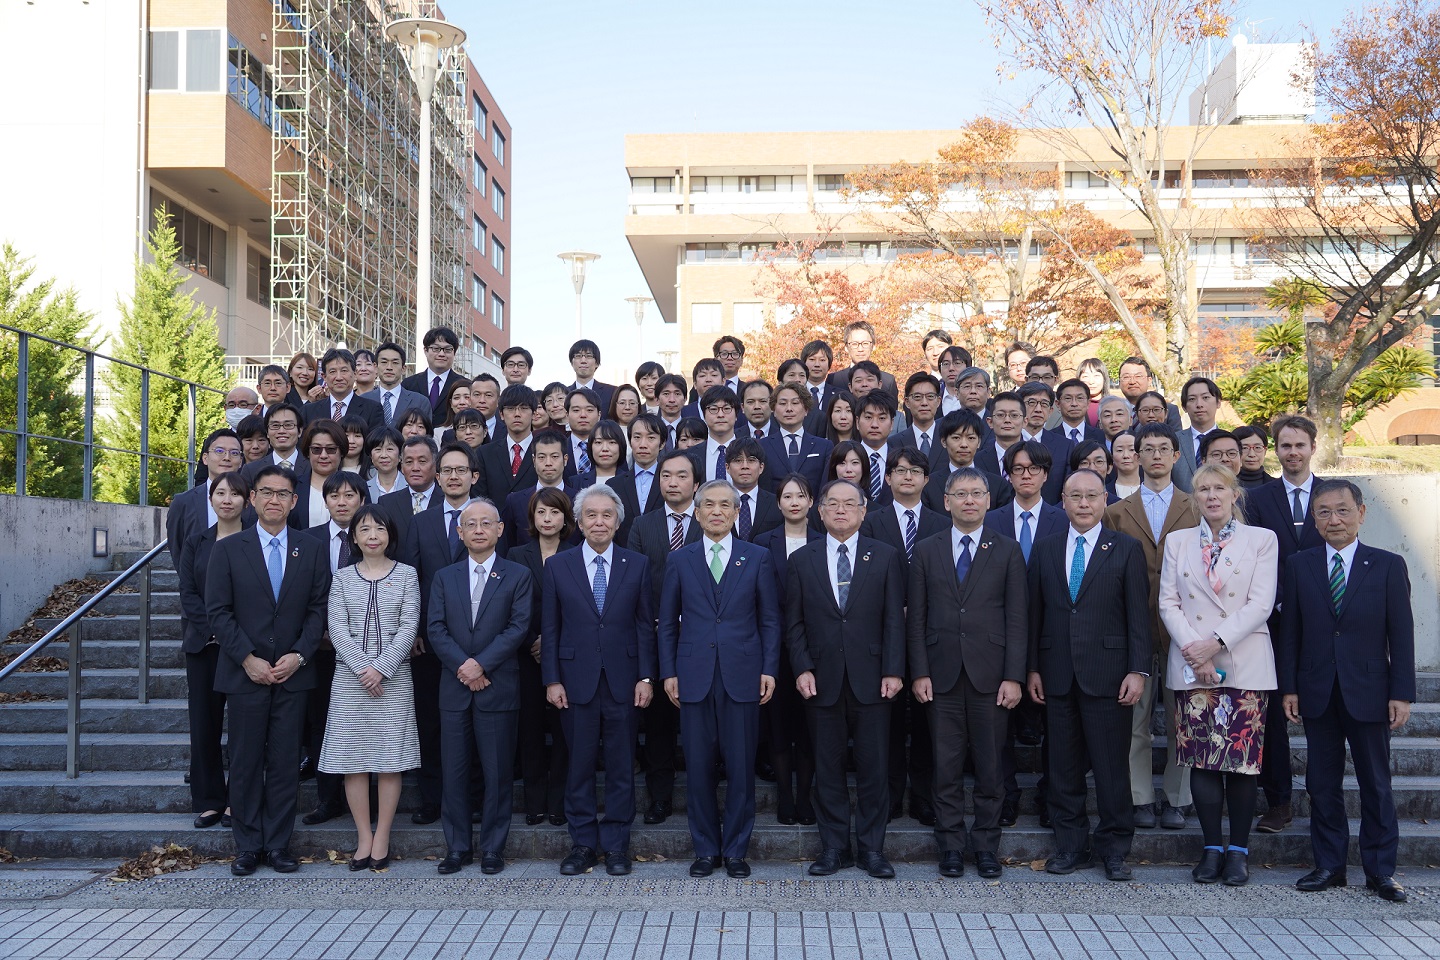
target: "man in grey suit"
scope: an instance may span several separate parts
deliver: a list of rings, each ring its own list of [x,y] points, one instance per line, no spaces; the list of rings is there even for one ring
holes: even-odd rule
[[[1172,474],[1172,481],[1178,489],[1190,494],[1193,473],[1202,461],[1202,444],[1205,437],[1217,429],[1216,418],[1223,397],[1220,387],[1210,378],[1197,376],[1189,379],[1182,388],[1181,403],[1190,421],[1190,426],[1178,431],[1179,449],[1180,455]]]
[[[359,396],[381,404],[385,425],[392,426],[403,421],[404,415],[411,409],[421,410],[427,418],[431,417],[431,407],[427,396],[403,387],[402,382],[406,368],[406,355],[403,347],[393,342],[387,342],[380,345],[376,352],[377,360],[377,387]]]

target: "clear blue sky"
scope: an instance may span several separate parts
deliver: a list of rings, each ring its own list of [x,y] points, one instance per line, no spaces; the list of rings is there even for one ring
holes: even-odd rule
[[[515,129],[512,141],[512,340],[536,353],[538,378],[568,376],[562,352],[572,333],[573,291],[558,252],[577,248],[601,253],[584,288],[586,331],[607,353],[603,376],[676,344],[675,327],[662,325],[652,305],[646,320],[640,358],[629,296],[650,294],[622,233],[628,183],[624,169],[623,138],[628,133],[819,130],[947,129],[957,127],[1012,91],[996,82],[996,54],[977,6],[964,0],[919,0],[883,5],[836,0],[824,5],[736,0],[726,4],[581,2],[496,3],[492,0],[445,0],[446,16],[467,30],[475,64]],[[1259,31],[1276,39],[1298,39],[1302,21],[1326,34],[1354,4],[1334,0],[1261,0],[1246,7],[1241,20],[1257,21]]]

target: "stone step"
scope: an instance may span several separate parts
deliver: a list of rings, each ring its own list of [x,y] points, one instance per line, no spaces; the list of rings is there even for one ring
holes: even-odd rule
[[[141,549],[126,549],[113,552],[111,556],[111,565],[113,571],[123,571],[142,558],[149,548]],[[174,570],[175,567],[168,550],[161,552],[151,563],[152,568],[159,570]]]
[[[188,701],[178,699],[152,699],[148,705],[143,705],[134,700],[81,699],[81,737],[91,734],[126,733],[167,733],[188,735]],[[62,700],[12,703],[0,708],[0,735],[35,733],[64,733],[67,728],[67,703]]]
[[[82,629],[81,663],[87,672],[92,669],[123,669],[136,670],[139,658],[139,639],[115,640],[93,640],[83,635]],[[151,636],[150,663],[152,668],[183,668],[185,663],[180,639],[157,639]],[[50,643],[42,655],[56,658],[68,664],[69,658],[68,642],[61,640]],[[0,655],[17,654],[25,649],[24,645],[3,643],[0,647]]]
[[[142,608],[142,600],[140,593],[114,593],[96,605],[95,611],[97,615],[109,617],[122,616],[138,616]],[[151,615],[166,615],[179,616],[181,612],[179,592],[152,590],[150,602]]]
[[[82,672],[81,693],[82,698],[136,701],[138,692],[137,670],[133,668],[120,669],[87,669]],[[30,673],[18,672],[0,682],[0,691],[7,692],[27,691],[45,697],[62,699],[67,696],[68,673],[62,672]],[[173,668],[160,668],[150,670],[149,692],[152,699],[178,699],[187,697],[188,693],[185,670]]]
[[[235,854],[231,832],[218,827],[205,830],[193,829],[190,815],[118,814],[0,814],[0,844],[21,857],[114,859],[134,856],[157,844],[175,842],[205,855],[226,857]],[[821,847],[814,827],[757,823],[748,854],[755,861],[812,859]],[[1177,831],[1149,830],[1137,832],[1131,851],[1132,864],[1194,862],[1202,843],[1197,827]],[[637,823],[632,831],[631,854],[639,857],[690,860],[694,849],[684,819],[676,817],[657,827]],[[506,852],[508,858],[560,860],[569,852],[571,840],[565,827],[527,827],[519,816],[513,819]],[[1311,859],[1308,821],[1298,820],[1282,834],[1251,836],[1251,864],[1303,864]],[[1054,853],[1053,832],[1040,827],[1033,817],[1027,817],[1003,833],[999,856],[1026,864]],[[316,827],[297,825],[290,848],[298,855],[323,857],[328,849],[343,853],[354,848],[355,833],[347,818]],[[438,858],[445,854],[445,842],[439,824],[416,826],[399,816],[392,833],[391,853],[403,859]],[[899,820],[887,832],[885,852],[898,862],[933,862],[937,855],[932,829]],[[1440,863],[1440,826],[1401,821],[1398,862],[1408,866]],[[1358,843],[1352,839],[1350,861],[1358,864]],[[1358,821],[1351,821],[1352,838],[1358,831]]]
[[[152,563],[151,573],[152,581],[152,590],[159,590],[173,592],[178,590],[179,581],[178,573],[173,567],[161,568]],[[124,568],[92,574],[91,576],[96,579],[107,581],[120,578]],[[140,578],[142,574],[137,573],[126,585],[125,590],[138,590],[140,585]]]

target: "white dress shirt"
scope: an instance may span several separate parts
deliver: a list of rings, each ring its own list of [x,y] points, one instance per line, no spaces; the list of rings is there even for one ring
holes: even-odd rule
[[[1284,487],[1287,509],[1293,508],[1293,501],[1294,491],[1298,489],[1302,492],[1300,499],[1302,511],[1308,515],[1311,493],[1315,479],[1313,473],[1299,486],[1294,485],[1282,475],[1281,479]]]
[[[928,429],[922,429],[916,426],[911,425],[910,429],[915,442],[916,449],[920,449],[924,438],[928,438],[931,452],[935,451],[935,446],[937,442],[935,432],[936,423],[933,420]]]
[[[341,534],[347,532],[332,519],[328,522],[329,534],[328,544],[330,565],[332,574],[338,573],[340,566],[340,556]],[[352,555],[355,548],[352,543]]]
[[[502,434],[503,443],[506,453],[505,459],[507,464],[513,461],[514,447],[518,444],[520,447],[520,454],[522,459],[528,451],[533,437],[533,432],[528,434],[522,439],[517,441],[511,437],[507,431]]]
[[[875,473],[875,462],[874,457],[878,454],[879,474],[883,491],[885,472],[888,460],[888,442],[882,444],[877,449],[862,441],[862,445],[867,459],[871,465],[872,483]],[[866,490],[867,496],[870,491]]]
[[[704,549],[703,561],[707,569],[711,566],[714,545],[718,543],[721,547],[720,558],[722,568],[729,563],[733,547],[733,534],[727,533],[721,541],[715,541],[704,535],[700,541]]]
[[[682,531],[682,539],[688,536],[691,524],[694,520],[693,513],[693,506],[688,507],[685,511],[677,513],[666,503],[665,510],[666,522],[665,533],[668,540],[674,528],[674,518],[678,516],[684,518],[681,525]],[[708,553],[706,560],[708,566]]]
[[[1333,566],[1335,558],[1338,554],[1341,560],[1347,585],[1351,577],[1352,568],[1358,545],[1358,539],[1352,541],[1347,546],[1338,551],[1332,545],[1326,544],[1326,564],[1324,573],[1328,583],[1330,571]]]
[[[430,488],[420,493],[419,503],[417,512],[428,509],[428,505],[432,496],[436,495],[437,487],[433,482]],[[411,498],[412,509],[414,510],[416,491],[407,487],[407,491]]]
[[[832,535],[826,534],[827,571],[834,596],[838,605],[840,601],[840,589],[837,568],[839,556],[839,547],[843,544],[846,548],[851,570],[852,581],[859,558],[857,553],[858,537],[858,532],[845,541],[839,541]]]
[[[588,580],[593,593],[595,575],[597,570],[596,561],[597,557],[604,560],[607,573],[607,583],[613,575],[614,550],[613,543],[607,546],[603,553],[597,553],[586,540],[582,545],[582,554]]]
[[[355,397],[353,389],[345,396],[339,399],[327,394],[326,400],[329,408],[329,412],[333,414],[337,403],[342,404],[344,408],[342,416],[347,415],[352,411],[352,407]]]
[[[1088,425],[1088,421],[1083,421],[1079,424],[1073,425],[1067,422],[1062,419],[1058,426],[1065,438],[1077,444],[1084,442]]]
[[[897,500],[892,500],[892,507],[896,515],[902,539],[905,533],[907,524],[906,513],[913,512],[917,529],[917,539],[919,535],[919,525],[922,508],[922,504],[918,502],[912,507],[906,507]]]
[[[309,496],[309,525],[313,527],[329,521],[330,515],[323,493],[323,486],[319,487],[312,484],[308,486]]]
[[[953,395],[947,390],[941,394],[941,416],[957,411],[964,407],[959,397]]]
[[[1014,519],[1014,529],[1017,541],[1024,522],[1021,515],[1026,512],[1030,513],[1030,526],[1032,539],[1038,539],[1038,524],[1044,504],[1043,498],[1030,507],[1023,507],[1017,498],[1012,503]],[[1087,537],[1087,545],[1090,538]]]
[[[427,370],[427,378],[426,383],[427,393],[431,390],[437,390],[437,392],[443,394],[446,378],[449,372],[436,373],[432,370]],[[436,386],[438,380],[438,391]]]
[[[278,451],[272,449],[272,463],[275,465],[283,465],[287,460],[289,464],[289,469],[294,470],[300,458],[298,447],[283,455]]]
[[[699,479],[701,484],[716,479],[716,467],[720,443],[712,436],[706,440],[705,449],[705,461],[706,467],[704,476]],[[738,441],[734,434],[723,442],[728,451],[729,446]],[[726,474],[727,480],[729,475],[727,470]]]
[[[390,400],[391,419],[399,410],[402,388],[398,382],[394,387],[386,388],[382,385],[378,385],[378,395],[375,400],[382,405],[382,413],[385,406],[385,398],[388,396]],[[388,426],[390,421],[386,421]]]
[[[206,527],[214,526],[218,522],[218,518],[211,500],[210,495],[213,478],[206,477],[205,486],[205,499],[207,515],[207,520]]]

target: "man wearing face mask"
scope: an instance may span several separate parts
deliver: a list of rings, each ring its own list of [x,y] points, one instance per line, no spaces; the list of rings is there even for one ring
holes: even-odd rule
[[[226,394],[224,405],[224,417],[230,429],[234,430],[248,416],[259,411],[260,401],[255,391],[245,386],[237,386]]]

